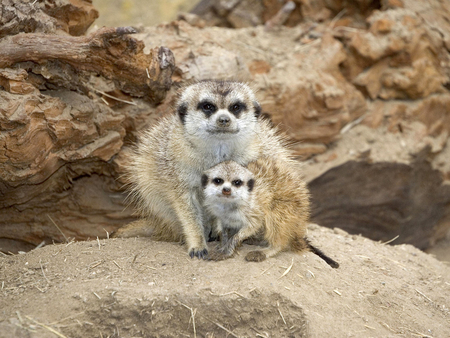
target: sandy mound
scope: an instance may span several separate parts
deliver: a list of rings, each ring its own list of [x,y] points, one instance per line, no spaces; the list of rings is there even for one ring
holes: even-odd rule
[[[450,268],[432,257],[409,245],[388,246],[359,236],[350,235],[338,229],[333,230],[311,225],[309,233],[312,242],[340,263],[340,269],[333,269],[312,253],[300,255],[285,253],[261,263],[244,262],[244,255],[252,246],[244,246],[235,258],[220,262],[212,262],[189,259],[183,247],[175,243],[152,242],[148,239],[114,239],[47,246],[21,255],[0,257],[0,337],[244,337],[450,337]]]

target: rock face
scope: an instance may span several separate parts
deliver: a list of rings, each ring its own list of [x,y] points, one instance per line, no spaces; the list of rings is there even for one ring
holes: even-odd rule
[[[352,233],[360,233],[364,236],[383,241],[387,241],[397,236],[401,237],[400,241],[414,244],[417,248],[426,249],[438,239],[443,230],[448,229],[449,216],[448,207],[450,200],[450,187],[442,184],[442,178],[439,171],[433,170],[428,162],[420,159],[408,165],[388,162],[369,163],[365,161],[350,161],[340,166],[335,167],[311,182],[309,186],[313,198],[312,219],[321,224],[329,227],[342,226]]]
[[[293,142],[293,147],[299,159],[305,161],[304,172],[312,193],[313,221],[332,227],[336,226],[380,240],[389,240],[399,235],[397,242],[408,242],[425,249],[449,234],[450,224],[448,183],[450,179],[450,95],[449,91],[450,59],[450,14],[444,3],[412,1],[405,7],[402,1],[299,1],[289,2],[240,0],[236,1],[202,1],[192,12],[180,16],[183,20],[141,29],[132,39],[132,29],[104,29],[82,36],[96,14],[89,1],[27,4],[15,10],[25,19],[16,21],[9,14],[12,7],[3,5],[0,47],[0,150],[0,246],[3,251],[26,250],[44,241],[103,237],[132,219],[132,208],[125,208],[125,193],[120,178],[127,153],[141,130],[151,125],[155,118],[171,112],[178,87],[189,81],[213,78],[248,81],[256,91],[264,112]],[[17,41],[25,41],[43,39],[80,47],[80,53],[54,54],[51,47],[31,54]],[[73,18],[61,15],[64,6],[72,6]],[[27,34],[18,34],[21,22]],[[31,12],[38,22],[31,24]]]
[[[304,35],[310,26],[300,26],[293,29],[282,29],[275,33],[266,31],[261,27],[236,30],[213,28],[200,30],[182,21],[163,26],[146,28],[138,37],[147,42],[163,43],[173,51],[181,77],[188,79],[222,78],[249,81],[258,94],[264,111],[269,114],[274,124],[279,125],[292,139],[301,143],[295,146],[298,155],[309,155],[326,150],[326,145],[335,139],[341,129],[348,123],[362,116],[366,110],[366,103],[362,94],[341,75],[339,66],[346,58],[343,45],[328,32],[324,32],[323,37],[304,44],[298,43],[298,38]]]
[[[382,12],[376,12],[367,19],[369,27],[367,31],[344,34],[344,38],[348,39],[348,48],[354,51],[354,59],[348,62],[355,62],[361,65],[361,72],[353,74],[357,69],[350,67],[348,74],[354,84],[364,90],[371,99],[379,98],[384,100],[395,99],[420,99],[436,93],[442,93],[446,91],[442,84],[448,83],[448,76],[444,73],[449,64],[440,62],[447,59],[447,53],[443,48],[444,42],[439,33],[434,30],[423,22],[419,15],[408,9],[393,9]]]

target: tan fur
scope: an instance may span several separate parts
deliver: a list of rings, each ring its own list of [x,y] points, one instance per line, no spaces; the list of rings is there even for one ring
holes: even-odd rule
[[[200,183],[203,171],[223,161],[232,160],[242,165],[246,165],[266,154],[272,154],[280,159],[288,161],[289,153],[282,139],[268,122],[256,117],[259,106],[253,93],[247,85],[238,82],[204,81],[186,87],[182,92],[177,104],[177,113],[163,118],[149,130],[143,133],[127,167],[127,178],[131,191],[130,196],[143,220],[138,227],[133,223],[121,229],[116,233],[116,237],[129,237],[130,232],[136,236],[138,228],[144,224],[153,230],[146,229],[141,235],[151,234],[155,239],[172,240],[184,239],[190,255],[203,258],[208,254],[205,237],[206,225]],[[206,101],[211,102],[217,108],[217,112],[208,116],[200,105]],[[229,112],[235,102],[241,102],[245,107],[237,117]],[[219,117],[225,115],[230,121],[229,126],[219,128]]]
[[[305,238],[306,234],[306,227],[309,219],[310,207],[308,189],[300,174],[299,164],[291,160],[281,160],[276,157],[267,156],[250,163],[246,169],[237,163],[232,161],[222,162],[204,173],[209,178],[208,184],[213,184],[211,180],[217,177],[229,181],[239,179],[246,183],[250,177],[255,181],[253,189],[247,194],[237,191],[243,187],[237,188],[233,187],[231,192],[244,196],[239,202],[234,204],[234,211],[220,215],[212,200],[212,189],[205,188],[205,207],[218,218],[219,232],[227,227],[220,222],[229,222],[230,217],[242,219],[242,226],[234,236],[227,241],[219,251],[211,254],[211,258],[219,260],[232,256],[237,246],[246,239],[262,232],[269,246],[261,252],[251,252],[245,259],[259,262],[284,250],[302,251],[308,248]]]

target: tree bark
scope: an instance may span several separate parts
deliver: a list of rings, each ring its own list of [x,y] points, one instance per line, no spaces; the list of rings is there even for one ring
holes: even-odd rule
[[[43,34],[37,33],[19,34],[5,38],[0,41],[0,68],[10,67],[18,63],[31,61],[51,69],[56,62],[68,65],[72,68],[73,72],[66,72],[66,81],[71,82],[70,87],[76,87],[85,93],[89,89],[80,73],[87,72],[94,72],[114,81],[116,87],[124,92],[137,97],[144,97],[153,103],[161,102],[170,88],[172,75],[175,61],[172,53],[168,48],[158,47],[151,50],[150,54],[143,54],[144,44],[127,36],[136,32],[132,27],[120,27],[118,28],[103,28],[87,36],[75,37]]]
[[[120,161],[126,161],[121,147],[132,139],[137,126],[150,124],[158,114],[155,108],[164,98],[171,87],[175,61],[170,49],[163,47],[153,47],[148,54],[144,54],[144,43],[128,36],[136,32],[132,27],[102,28],[87,36],[82,36],[98,14],[89,0],[50,0],[21,2],[5,0],[0,7],[0,250],[13,252],[30,250],[42,242],[62,241],[100,236],[106,237],[107,233],[134,219],[132,208],[126,208],[124,185],[117,178],[121,175]]]

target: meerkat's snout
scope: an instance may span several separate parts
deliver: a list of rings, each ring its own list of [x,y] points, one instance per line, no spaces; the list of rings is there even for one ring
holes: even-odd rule
[[[224,133],[236,133],[240,130],[238,118],[225,109],[220,109],[214,114],[210,116],[211,127],[215,132]]]
[[[231,123],[231,118],[225,114],[222,114],[217,117],[216,122],[217,126],[221,128],[226,127],[228,127]]]
[[[222,192],[223,195],[227,196],[231,195],[231,188],[227,187],[223,187]]]

